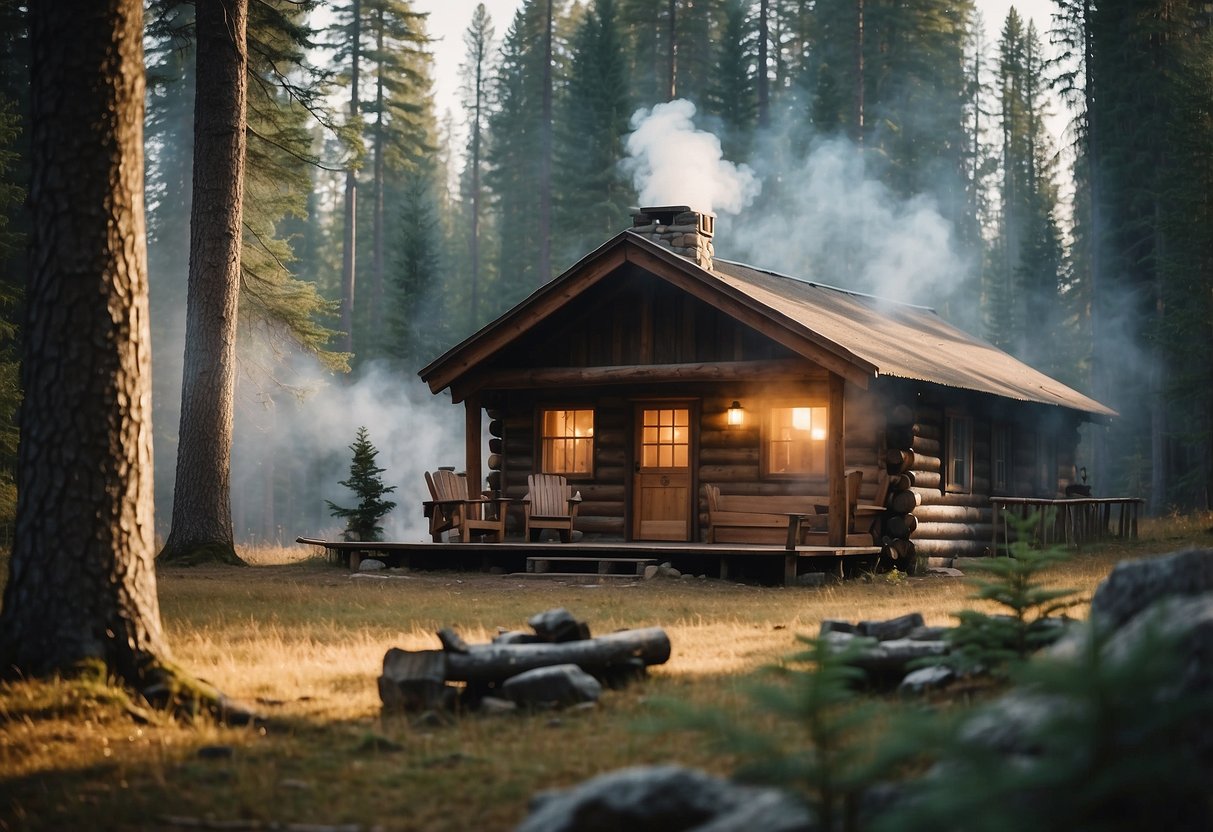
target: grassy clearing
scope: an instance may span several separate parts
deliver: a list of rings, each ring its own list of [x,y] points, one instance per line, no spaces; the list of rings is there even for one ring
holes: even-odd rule
[[[920,610],[930,623],[952,623],[952,612],[972,604],[964,581],[934,578],[857,580],[819,590],[757,587],[710,580],[584,586],[455,573],[419,573],[387,579],[357,578],[293,548],[242,551],[253,567],[166,568],[159,573],[163,617],[177,661],[234,697],[259,703],[272,722],[265,730],[177,724],[156,716],[147,725],[131,720],[118,691],[52,682],[20,683],[0,687],[0,829],[165,828],[171,816],[265,823],[353,823],[411,830],[508,829],[522,817],[531,793],[625,765],[675,760],[727,774],[735,761],[712,750],[699,735],[639,730],[667,701],[720,710],[743,725],[780,731],[791,742],[799,741],[795,726],[777,726],[744,695],[748,675],[799,649],[795,636],[815,634],[822,618],[877,619]],[[449,725],[425,726],[379,713],[375,680],[386,649],[436,647],[435,629],[452,624],[470,641],[486,640],[500,627],[522,627],[531,613],[565,605],[600,633],[622,627],[665,626],[674,646],[674,657],[644,684],[608,693],[596,711],[498,718],[468,716]],[[1089,594],[1115,562],[1126,557],[1213,543],[1213,515],[1145,522],[1140,543],[1084,551],[1050,574],[1050,582]]]

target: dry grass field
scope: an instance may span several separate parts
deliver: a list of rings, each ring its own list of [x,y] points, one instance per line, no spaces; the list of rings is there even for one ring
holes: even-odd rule
[[[206,722],[185,725],[154,713],[148,720],[133,719],[117,690],[77,683],[21,682],[0,686],[0,829],[257,829],[303,823],[408,830],[510,829],[524,815],[530,794],[625,765],[676,761],[727,774],[735,762],[697,734],[651,728],[671,704],[720,710],[740,724],[798,739],[794,727],[777,725],[744,694],[752,674],[798,650],[797,635],[815,635],[822,618],[880,619],[918,610],[934,624],[952,623],[951,613],[972,605],[965,580],[932,577],[892,580],[880,575],[823,588],[759,587],[709,579],[585,585],[452,572],[419,572],[382,577],[355,577],[298,549],[244,551],[251,568],[207,567],[161,569],[159,579],[162,612],[177,662],[236,698],[254,703],[269,718],[265,728],[222,728]],[[607,692],[595,710],[492,717],[470,714],[436,726],[380,713],[375,681],[387,648],[437,648],[436,628],[453,625],[470,641],[485,641],[501,627],[522,628],[531,613],[564,605],[600,633],[624,627],[663,626],[673,642],[673,658],[638,686]],[[1139,543],[1083,551],[1049,575],[1049,582],[1089,593],[1119,559],[1213,543],[1213,515],[1146,522]]]

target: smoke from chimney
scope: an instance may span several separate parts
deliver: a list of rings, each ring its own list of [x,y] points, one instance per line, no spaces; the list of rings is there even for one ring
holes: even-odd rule
[[[679,99],[647,109],[638,109],[630,121],[634,131],[627,139],[626,147],[629,157],[621,162],[623,169],[632,177],[641,205],[686,205],[700,212],[737,214],[747,207],[760,192],[761,184],[750,167],[744,164],[736,165],[724,159],[719,138],[694,127],[695,106],[689,101]]]

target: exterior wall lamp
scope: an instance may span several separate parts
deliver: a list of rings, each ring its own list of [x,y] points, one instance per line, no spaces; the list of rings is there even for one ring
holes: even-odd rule
[[[737,400],[733,400],[727,411],[727,423],[730,428],[740,428],[744,423],[744,409]]]

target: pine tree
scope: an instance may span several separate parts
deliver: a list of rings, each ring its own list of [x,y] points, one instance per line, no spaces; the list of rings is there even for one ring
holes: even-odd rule
[[[352,491],[359,503],[353,508],[344,508],[326,500],[332,516],[345,519],[347,523],[344,535],[346,540],[372,541],[379,540],[383,530],[379,523],[397,504],[382,498],[395,490],[395,486],[385,486],[380,475],[386,470],[375,465],[378,451],[370,441],[367,430],[364,426],[358,428],[354,442],[349,447],[353,454],[348,479],[338,483]]]
[[[634,198],[632,188],[618,166],[625,153],[623,145],[631,114],[625,61],[619,34],[614,0],[597,0],[582,21],[574,37],[572,63],[566,94],[559,114],[556,164],[557,202],[561,218],[559,239],[555,248],[560,270],[625,227],[628,208]]]
[[[493,23],[484,5],[480,2],[464,35],[465,58],[462,68],[462,102],[466,115],[468,138],[461,188],[462,210],[455,237],[466,241],[460,248],[466,250],[468,265],[467,307],[464,315],[456,314],[453,319],[460,330],[472,332],[481,325],[482,294],[491,276],[486,256],[488,194],[484,180],[491,109],[489,82],[492,74],[495,51]]]
[[[748,4],[745,0],[728,0],[724,9],[724,20],[718,45],[717,71],[709,85],[704,113],[719,119],[721,143],[725,158],[739,160],[748,158],[750,141],[760,116],[759,86],[763,80],[756,56],[760,42],[760,35],[751,25]]]

